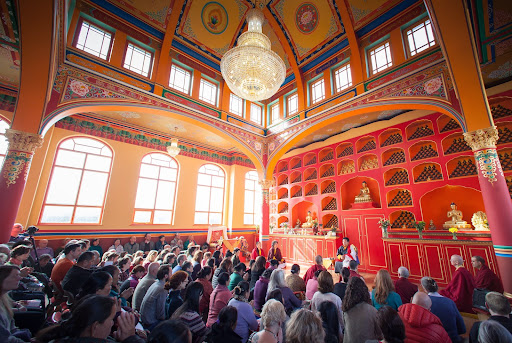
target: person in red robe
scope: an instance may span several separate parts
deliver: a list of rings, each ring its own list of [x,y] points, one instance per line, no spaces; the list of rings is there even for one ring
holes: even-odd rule
[[[398,271],[399,279],[394,282],[395,290],[400,296],[402,300],[402,304],[410,303],[411,299],[418,290],[418,286],[408,281],[409,273],[408,269],[402,266],[397,269]]]
[[[285,265],[285,261],[282,256],[281,252],[278,246],[278,241],[274,240],[268,254],[267,262],[269,262],[272,260],[277,260],[279,263],[279,267],[284,269]]]
[[[475,287],[479,289],[484,289],[500,293],[504,292],[503,284],[496,274],[485,264],[485,260],[480,256],[476,255],[471,258],[472,265],[477,271],[475,278]]]
[[[452,279],[445,289],[438,293],[454,301],[457,307],[460,312],[473,313],[472,307],[473,299],[473,292],[475,288],[475,282],[472,275],[470,273],[463,265],[463,260],[461,256],[457,255],[452,255],[450,260],[452,264],[456,269],[452,276]]]
[[[308,269],[303,278],[305,284],[307,285],[307,282],[314,277],[315,272],[318,270],[326,271],[325,267],[323,265],[323,260],[322,256],[318,255],[315,258],[315,265],[312,266]]]
[[[250,259],[253,260],[257,260],[255,259],[259,256],[264,256],[264,253],[262,249],[261,248],[261,242],[257,241],[255,247],[251,253]]]

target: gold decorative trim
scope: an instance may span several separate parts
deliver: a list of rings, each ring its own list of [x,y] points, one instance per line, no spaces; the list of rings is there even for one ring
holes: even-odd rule
[[[473,245],[492,246],[492,241],[482,241],[460,240],[452,240],[448,239],[444,240],[440,239],[420,239],[400,238],[382,238],[383,241],[396,242],[400,242],[423,243],[438,243],[463,245]]]
[[[41,135],[12,129],[6,129],[5,135],[9,143],[9,150],[12,150],[24,152],[31,154],[33,154],[36,149],[42,146],[43,141],[43,137]]]
[[[482,149],[496,148],[496,143],[499,139],[497,127],[493,126],[488,128],[464,133],[463,135],[466,142],[475,152]]]
[[[6,182],[7,187],[16,184],[17,180],[22,172],[24,173],[24,180],[26,181],[32,158],[32,153],[30,153],[19,151],[10,151],[5,158],[3,169],[3,176]]]

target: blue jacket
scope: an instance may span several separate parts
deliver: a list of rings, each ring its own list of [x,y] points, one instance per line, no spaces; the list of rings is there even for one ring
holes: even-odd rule
[[[438,296],[429,294],[430,299],[431,297],[432,303],[431,312],[435,315],[440,319],[442,323],[444,328],[454,343],[463,342],[459,335],[466,333],[466,328],[462,316],[458,310],[456,305],[453,300],[442,296]]]

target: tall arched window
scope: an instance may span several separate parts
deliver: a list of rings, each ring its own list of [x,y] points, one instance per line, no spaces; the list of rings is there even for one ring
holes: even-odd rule
[[[196,199],[194,224],[222,224],[223,216],[224,196],[225,174],[221,168],[212,164],[205,164],[199,169],[198,176],[198,182]]]
[[[91,224],[101,224],[102,215],[111,171],[113,151],[102,142],[95,139],[80,137],[73,137],[65,140],[58,146],[40,218],[40,223]]]
[[[245,186],[244,209],[244,225],[255,225],[260,223],[261,211],[261,191],[258,185],[258,175],[256,171],[248,171],[245,176]]]
[[[175,205],[176,190],[178,171],[178,165],[176,161],[168,155],[161,153],[152,153],[147,155],[142,159],[135,203],[134,218],[133,223],[160,224],[172,224]]]
[[[7,152],[8,146],[8,142],[5,136],[5,131],[9,128],[9,124],[5,121],[1,119],[0,120],[0,170],[3,165],[3,162],[5,158]]]

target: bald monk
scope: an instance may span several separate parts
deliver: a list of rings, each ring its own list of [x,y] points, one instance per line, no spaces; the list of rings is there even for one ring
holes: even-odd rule
[[[485,289],[503,294],[504,290],[503,285],[501,281],[493,271],[485,264],[485,260],[480,256],[472,256],[471,261],[472,265],[477,271],[475,279],[475,287],[479,289]]]
[[[464,262],[461,256],[457,255],[452,255],[450,261],[456,270],[453,274],[452,279],[446,288],[438,293],[454,301],[457,307],[460,312],[473,313],[472,307],[473,299],[472,299],[475,286],[475,282],[472,275],[470,273],[463,265]]]

